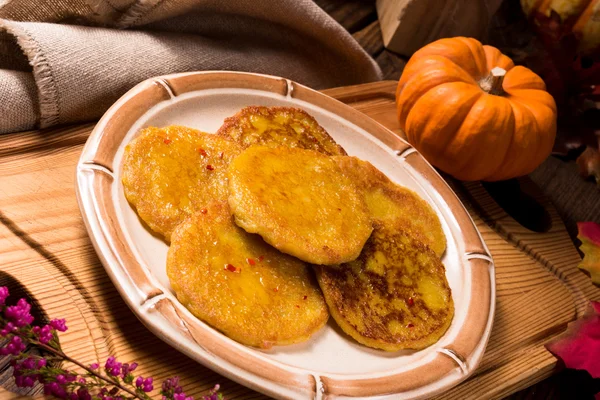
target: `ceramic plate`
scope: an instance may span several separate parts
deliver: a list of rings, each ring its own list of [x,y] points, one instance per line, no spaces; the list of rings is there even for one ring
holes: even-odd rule
[[[494,266],[488,251],[472,220],[457,197],[438,174],[410,145],[376,122],[352,108],[325,95],[283,78],[236,72],[196,72],[159,77],[142,82],[127,93],[110,108],[95,127],[84,149],[77,167],[77,190],[79,205],[92,242],[109,275],[128,305],[142,322],[156,335],[177,349],[217,372],[251,388],[277,398],[305,399],[384,398],[421,398],[440,393],[463,380],[472,373],[481,359],[490,334],[495,304]],[[340,331],[332,320],[306,343],[275,348],[265,351],[247,347],[231,340],[197,319],[178,302],[171,289],[165,272],[167,245],[146,230],[124,197],[121,181],[121,162],[125,145],[135,137],[140,129],[149,126],[184,125],[214,133],[226,118],[248,105],[285,106],[299,107],[310,113],[349,154],[371,162],[393,180],[415,191],[433,207],[441,220],[448,244],[443,260],[456,307],[453,322],[444,336],[435,344],[423,350],[388,353],[361,346]]]

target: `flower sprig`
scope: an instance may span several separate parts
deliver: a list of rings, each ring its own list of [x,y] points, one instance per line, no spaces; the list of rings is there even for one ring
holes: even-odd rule
[[[121,363],[112,356],[108,358],[102,368],[97,362],[87,366],[64,353],[58,340],[58,332],[64,332],[68,330],[65,319],[54,319],[44,326],[33,325],[34,318],[31,314],[31,305],[24,299],[20,299],[15,305],[7,306],[6,301],[9,295],[8,287],[0,287],[0,336],[9,340],[0,350],[0,355],[11,356],[11,362],[15,383],[18,387],[32,387],[38,382],[43,384],[45,394],[63,399],[76,400],[151,400],[149,393],[154,390],[154,382],[152,377],[135,376],[138,363]],[[193,400],[193,396],[186,396],[177,376],[164,381],[159,392],[163,400]],[[218,384],[201,400],[224,400],[223,396]],[[76,372],[72,370],[54,366],[55,362],[66,362],[78,367],[85,372]],[[29,355],[25,353],[26,345],[36,347],[46,356]]]

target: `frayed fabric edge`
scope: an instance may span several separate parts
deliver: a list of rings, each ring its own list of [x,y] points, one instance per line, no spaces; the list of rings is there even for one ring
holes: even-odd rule
[[[39,127],[44,128],[51,126],[56,125],[60,122],[60,113],[58,89],[54,80],[52,69],[45,55],[39,45],[31,35],[17,23],[0,19],[0,31],[4,31],[15,38],[18,45],[28,60],[33,69],[33,75],[37,88],[40,120]]]
[[[137,25],[138,21],[142,18],[149,12],[159,5],[164,0],[137,0],[132,4],[128,8],[119,18],[115,23],[116,27],[121,29],[131,27]]]

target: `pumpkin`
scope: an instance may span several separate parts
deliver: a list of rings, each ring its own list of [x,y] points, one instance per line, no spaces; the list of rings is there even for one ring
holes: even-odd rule
[[[396,99],[399,122],[409,141],[429,162],[440,169],[461,180],[481,180],[494,181],[512,178],[530,173],[550,154],[556,133],[556,107],[553,97],[546,92],[543,80],[529,69],[522,66],[514,66],[512,60],[493,47],[487,46],[472,38],[457,37],[438,40],[418,50],[409,60],[398,83]]]
[[[600,49],[600,0],[521,0],[521,6],[526,15],[529,17],[544,35],[553,35],[557,36],[562,34],[573,33],[578,41],[577,50],[584,54],[589,54]]]

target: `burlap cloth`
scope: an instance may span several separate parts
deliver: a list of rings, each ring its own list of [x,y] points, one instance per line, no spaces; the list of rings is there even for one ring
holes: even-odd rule
[[[282,76],[318,89],[377,80],[381,79],[381,70],[345,30],[310,0],[0,0],[0,133],[96,119],[127,90],[144,79],[161,74],[198,70],[233,70],[258,72]]]

